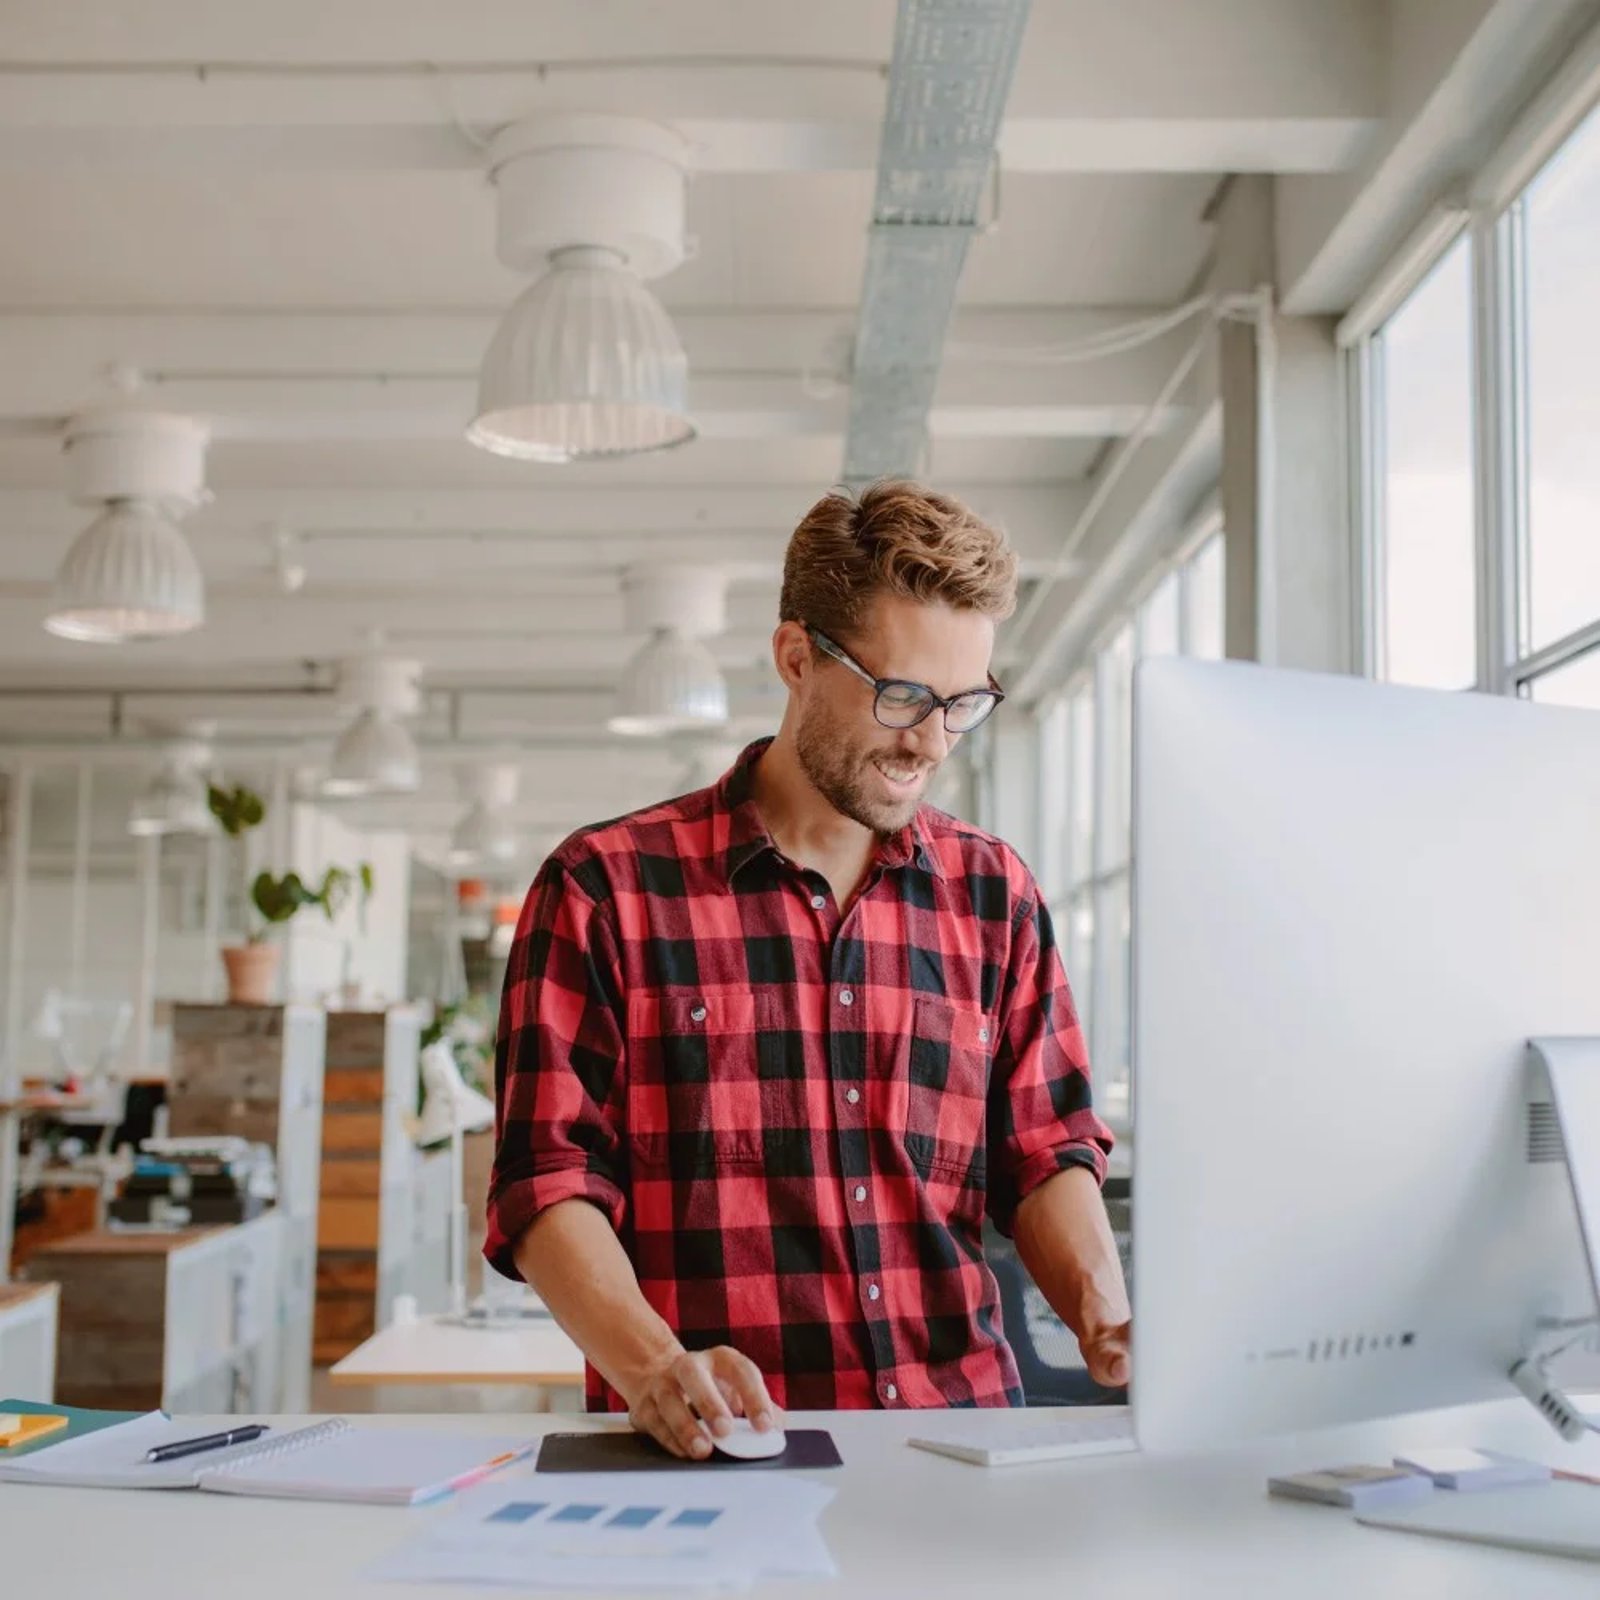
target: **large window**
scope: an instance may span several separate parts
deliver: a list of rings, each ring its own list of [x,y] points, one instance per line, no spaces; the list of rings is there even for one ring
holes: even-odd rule
[[[1377,665],[1383,677],[1398,683],[1452,689],[1471,687],[1477,672],[1476,629],[1470,246],[1464,236],[1451,247],[1374,338],[1369,364],[1378,497],[1374,532],[1376,576],[1380,589]]]
[[[1356,386],[1354,455],[1360,467],[1354,499],[1364,540],[1369,604],[1365,617],[1369,665],[1382,677],[1419,685],[1513,693],[1538,701],[1600,708],[1600,352],[1600,303],[1593,264],[1600,259],[1600,112],[1575,123],[1570,107],[1530,116],[1474,187],[1488,198],[1472,216],[1442,214],[1436,242],[1403,253],[1393,272],[1394,289],[1375,284],[1371,301],[1387,310],[1352,313],[1350,363]],[[1525,175],[1563,127],[1573,129],[1530,178]]]
[[[1064,961],[1087,1036],[1098,1107],[1114,1126],[1126,1129],[1130,1100],[1130,1045],[1132,676],[1136,661],[1152,656],[1182,654],[1216,659],[1223,654],[1223,545],[1220,533],[1212,530],[1194,553],[1165,573],[1131,612],[1117,621],[1090,662],[1042,714],[1040,878],[1058,921]]]
[[[1526,421],[1528,472],[1526,649],[1538,651],[1600,619],[1600,327],[1600,284],[1600,124],[1593,116],[1536,179],[1520,203],[1527,346]]]

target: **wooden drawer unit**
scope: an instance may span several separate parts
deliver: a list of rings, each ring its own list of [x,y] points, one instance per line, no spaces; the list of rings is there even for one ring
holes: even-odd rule
[[[395,1293],[414,1293],[423,1309],[440,1309],[445,1286],[431,1235],[439,1198],[424,1182],[432,1166],[412,1145],[419,1081],[418,1057],[423,1014],[415,1008],[400,1005],[383,1012],[329,1012],[318,1218],[314,1358],[319,1363],[338,1361],[388,1322]]]
[[[235,1227],[190,1229],[168,1234],[92,1232],[59,1242],[34,1256],[29,1272],[55,1281],[60,1291],[55,1398],[66,1404],[117,1409],[210,1412],[282,1409],[285,1385],[280,1338],[285,1218],[273,1213]]]
[[[282,1221],[277,1314],[283,1411],[303,1411],[309,1407],[316,1238],[318,1217],[326,1014],[318,1006],[175,1005],[173,1009],[173,1063],[169,1096],[169,1131],[176,1136],[235,1134],[275,1147],[278,1185],[277,1211]]]

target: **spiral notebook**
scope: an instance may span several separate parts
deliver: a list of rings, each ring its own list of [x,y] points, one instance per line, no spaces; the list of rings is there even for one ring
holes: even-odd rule
[[[175,1421],[157,1412],[49,1447],[38,1448],[17,1461],[0,1463],[0,1481],[106,1488],[198,1489],[241,1495],[408,1506],[441,1497],[531,1453],[535,1440],[390,1428],[357,1428],[339,1418],[284,1432],[275,1431],[245,1444],[163,1463],[145,1461],[149,1448],[196,1436],[194,1421]]]

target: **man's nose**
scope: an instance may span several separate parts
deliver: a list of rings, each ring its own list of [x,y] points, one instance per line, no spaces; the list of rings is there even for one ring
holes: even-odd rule
[[[945,728],[942,708],[935,708],[921,723],[903,732],[900,743],[903,750],[917,759],[937,765],[945,760],[951,748],[951,737]]]

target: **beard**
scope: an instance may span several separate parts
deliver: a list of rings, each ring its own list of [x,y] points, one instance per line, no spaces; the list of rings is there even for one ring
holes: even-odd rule
[[[894,747],[853,742],[820,705],[813,705],[801,719],[796,734],[796,753],[805,776],[836,811],[879,835],[894,834],[908,825],[915,815],[926,787],[926,778],[915,794],[902,798],[887,796],[881,791],[873,759],[882,757],[902,766],[920,766],[930,777],[936,766],[905,754]]]

